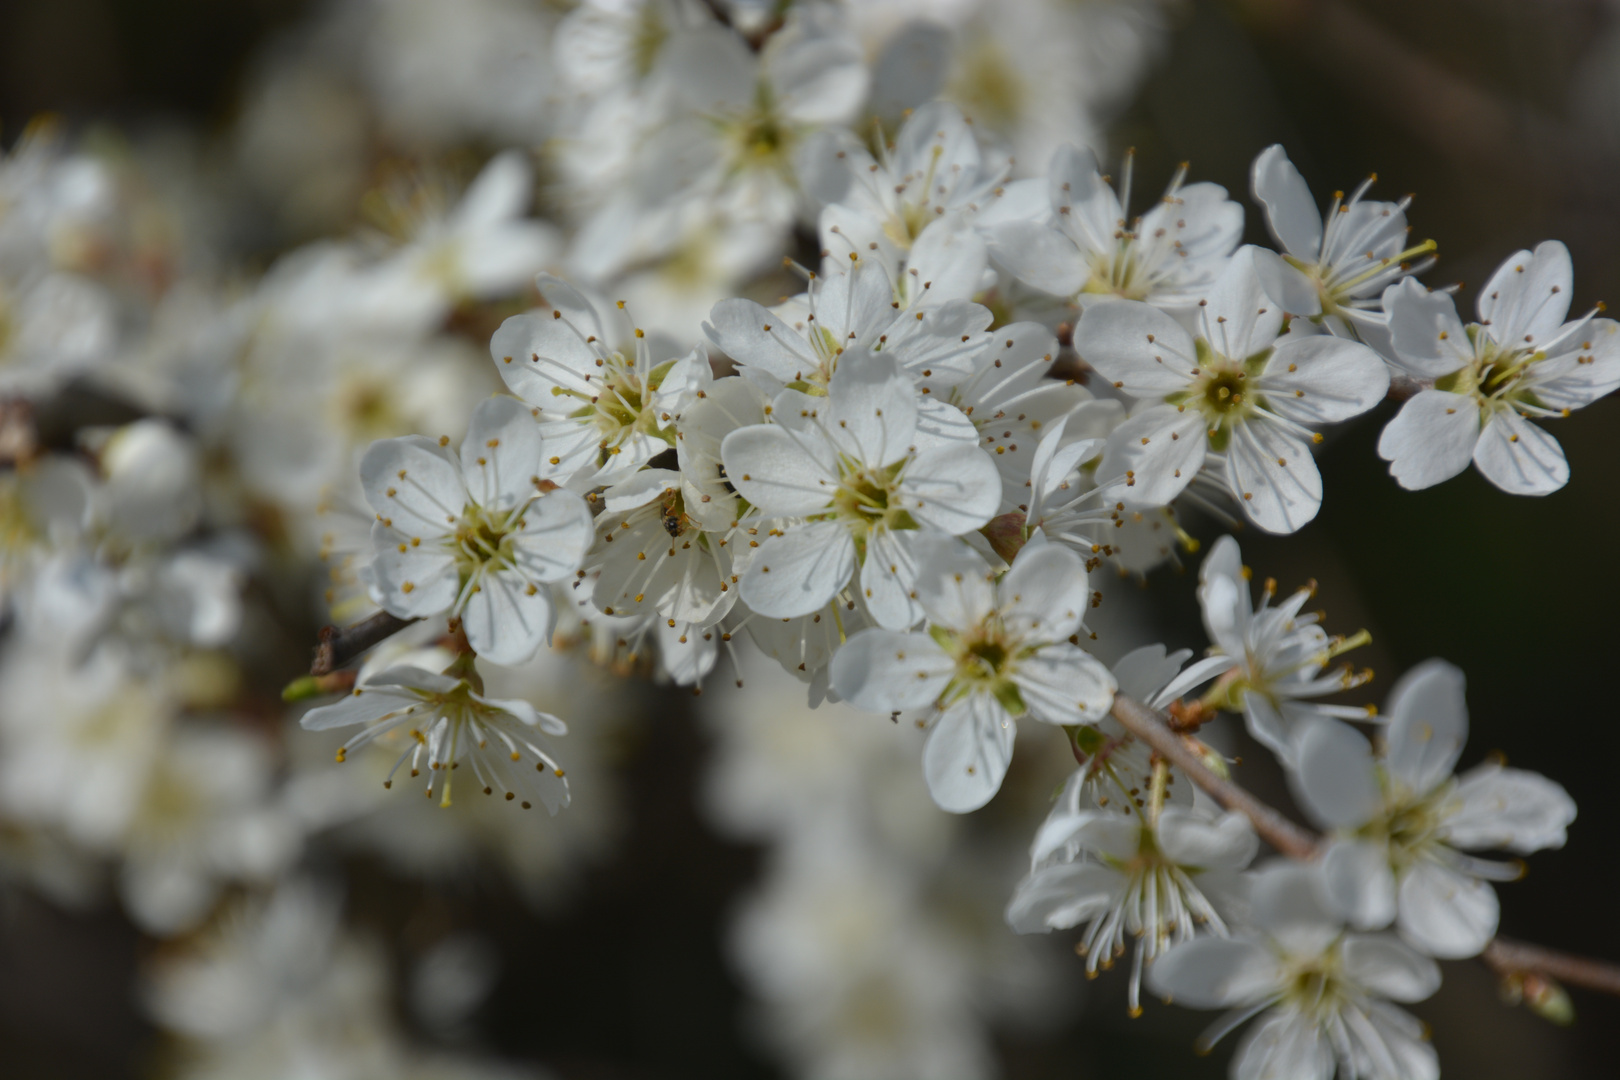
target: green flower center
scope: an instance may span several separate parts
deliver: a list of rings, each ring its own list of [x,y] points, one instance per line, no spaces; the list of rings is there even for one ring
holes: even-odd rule
[[[609,459],[620,452],[624,443],[637,435],[646,435],[661,439],[673,446],[675,441],[674,428],[661,428],[660,418],[651,406],[651,399],[677,361],[671,360],[654,367],[643,382],[633,359],[615,351],[602,359],[599,376],[591,381],[596,388],[594,397],[579,391],[554,386],[552,393],[557,396],[571,396],[587,402],[569,415],[577,421],[594,424],[600,434],[600,464],[606,464]]]
[[[1013,718],[1024,714],[1026,706],[1012,677],[1020,660],[1034,653],[1036,646],[1025,646],[1008,636],[999,616],[993,615],[979,626],[961,634],[937,625],[930,627],[928,632],[946,653],[955,660],[956,670],[942,697],[942,704],[946,705],[976,692],[989,692]]]
[[[1472,396],[1482,413],[1510,407],[1516,402],[1541,407],[1533,393],[1521,386],[1524,377],[1533,365],[1546,358],[1546,353],[1537,350],[1504,348],[1488,337],[1479,325],[1470,325],[1466,331],[1476,351],[1472,362],[1457,371],[1436,380],[1435,388],[1465,396]]]
[[[1264,398],[1252,392],[1250,386],[1259,375],[1272,352],[1268,349],[1242,359],[1230,358],[1214,351],[1202,338],[1195,342],[1199,371],[1190,388],[1167,397],[1165,401],[1179,406],[1196,408],[1205,418],[1212,449],[1224,451],[1229,442],[1232,430],[1265,405]]]
[[[1387,844],[1392,869],[1398,873],[1425,859],[1432,850],[1443,841],[1442,827],[1448,815],[1444,810],[1454,787],[1449,782],[1422,796],[1415,796],[1401,790],[1392,790],[1390,781],[1385,777],[1386,805],[1379,817],[1361,828],[1356,835],[1360,838]]]
[[[907,462],[906,458],[882,468],[869,469],[841,454],[839,485],[832,498],[830,511],[822,520],[836,519],[844,523],[855,540],[858,556],[864,562],[868,537],[873,529],[883,527],[893,530],[918,528],[917,523],[902,506],[899,491],[901,477]]]
[[[514,538],[524,525],[522,510],[495,510],[468,503],[454,531],[445,541],[456,557],[460,580],[463,586],[490,568],[513,564]]]

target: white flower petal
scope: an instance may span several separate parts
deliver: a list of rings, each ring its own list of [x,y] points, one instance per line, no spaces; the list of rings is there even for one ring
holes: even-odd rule
[[[1050,211],[1081,252],[1105,253],[1114,245],[1116,234],[1124,223],[1125,213],[1114,190],[1102,176],[1095,155],[1085,146],[1064,145],[1054,151],[1047,174]]]
[[[1002,481],[994,463],[978,446],[956,443],[920,450],[906,467],[900,479],[898,497],[903,508],[920,523],[954,536],[976,530],[988,522],[1000,506]]]
[[[1115,685],[1113,677],[1106,667],[1076,646],[1064,642],[1044,647],[1034,654],[1018,662],[1012,677],[1031,718],[1052,724],[1070,725],[1101,720],[1112,707]]]
[[[1068,237],[1043,223],[1014,220],[989,230],[988,241],[990,254],[1011,276],[1035,289],[1060,297],[1071,297],[1087,282],[1091,269],[1082,254]]]
[[[460,202],[450,216],[452,227],[463,229],[507,223],[510,219],[521,217],[528,208],[534,175],[523,152],[510,150],[493,157],[467,189]]]
[[[989,259],[986,241],[974,230],[949,219],[940,219],[924,228],[906,257],[906,272],[913,302],[951,307],[949,314],[942,306],[937,314],[919,321],[927,330],[926,339],[934,351],[931,356],[919,342],[907,349],[901,358],[908,370],[915,372],[929,366],[940,376],[953,369],[965,376],[969,368],[965,357],[960,358],[949,332],[953,326],[977,339],[989,326],[993,318],[987,308],[968,302],[979,291]]]
[[[1278,1008],[1271,1011],[1247,1033],[1235,1054],[1231,1067],[1231,1080],[1332,1080],[1336,1067],[1336,1059],[1331,1044],[1314,1018],[1292,1008]]]
[[[831,448],[813,433],[793,431],[782,425],[762,424],[737,429],[726,436],[722,444],[722,457],[729,482],[740,495],[769,514],[804,515],[825,510],[831,503],[838,484],[838,474]]]
[[[923,618],[923,609],[914,597],[918,594],[917,581],[918,545],[926,545],[931,536],[918,530],[893,530],[879,526],[868,533],[866,554],[860,570],[860,587],[870,615],[879,626],[891,630],[907,630]]]
[[[916,395],[911,382],[893,358],[884,354],[844,355],[829,385],[827,402],[821,411],[822,427],[828,439],[842,452],[868,467],[887,466],[904,458],[914,442],[917,424]]]
[[[924,774],[931,796],[940,808],[952,813],[966,813],[984,806],[998,791],[1009,765],[1016,733],[1014,723],[989,695],[974,693],[956,703],[939,718],[930,732],[923,753]]]
[[[1457,314],[1452,296],[1448,293],[1428,290],[1413,278],[1407,277],[1387,287],[1382,295],[1382,306],[1387,315],[1395,362],[1417,378],[1436,378],[1456,371],[1473,361],[1473,345]]]
[[[1391,934],[1367,935],[1353,934],[1346,937],[1341,954],[1346,976],[1353,982],[1389,1000],[1407,1003],[1425,1000],[1436,992],[1441,984],[1441,969],[1432,959],[1417,952]]]
[[[1171,316],[1148,304],[1126,300],[1104,300],[1088,304],[1074,332],[1074,347],[1080,358],[1117,388],[1139,398],[1155,398],[1185,390],[1199,369],[1195,345],[1190,335]]]
[[[1576,818],[1576,805],[1562,785],[1536,773],[1503,767],[1490,762],[1463,775],[1454,796],[1461,804],[1445,822],[1447,844],[1460,849],[1505,848],[1521,855],[1565,845],[1567,828]]]
[[[1205,870],[1237,870],[1247,866],[1258,852],[1258,838],[1247,818],[1239,812],[1228,812],[1212,818],[1208,814],[1187,807],[1167,806],[1161,812],[1157,833],[1158,845],[1167,858],[1184,867],[1194,867]]]
[[[1473,457],[1480,433],[1478,408],[1470,397],[1426,388],[1406,402],[1397,415],[1383,430],[1377,446],[1380,457],[1391,463],[1390,473],[1407,490],[1422,490],[1464,472]]]
[[[816,370],[819,363],[809,344],[794,331],[789,320],[747,299],[724,299],[716,303],[704,328],[709,338],[738,364],[763,369],[786,383],[797,380]]]
[[[1165,403],[1147,409],[1125,421],[1109,435],[1097,476],[1100,485],[1113,484],[1109,494],[1133,507],[1145,509],[1168,505],[1190,484],[1204,462],[1207,446],[1203,416],[1193,409],[1182,410]]]
[[[1056,642],[1066,639],[1078,632],[1091,599],[1085,567],[1079,556],[1070,549],[1056,544],[1026,544],[1015,557],[1012,566],[997,588],[1000,609],[1006,626],[1013,632],[1026,639]]]
[[[1540,404],[1555,409],[1584,407],[1620,387],[1620,323],[1607,319],[1594,319],[1588,325],[1582,337],[1571,343],[1575,349],[1558,357],[1541,361],[1530,368],[1531,389]]]
[[[839,522],[822,522],[796,526],[781,536],[766,539],[752,557],[741,583],[741,600],[761,616],[782,619],[808,615],[824,607],[849,580],[855,570],[856,548],[846,528]]]
[[[519,528],[511,537],[513,561],[525,579],[537,582],[551,583],[563,580],[577,571],[592,543],[594,524],[589,507],[583,498],[572,491],[556,490],[542,496],[524,510],[519,519]]]
[[[1150,702],[1156,693],[1174,679],[1192,653],[1186,648],[1170,654],[1164,645],[1156,643],[1139,647],[1124,655],[1112,665],[1119,693],[1145,703]]]
[[[995,609],[996,590],[993,582],[995,575],[980,555],[961,540],[931,534],[933,538],[926,548],[919,551],[918,600],[931,622],[956,631],[965,631],[979,626]]]
[[[549,642],[555,621],[555,614],[548,590],[536,589],[517,574],[509,571],[498,571],[484,576],[466,604],[462,618],[468,641],[480,656],[494,663],[505,665],[520,664],[530,659],[542,644]]]
[[[454,455],[427,438],[416,435],[374,442],[361,459],[361,481],[368,502],[377,514],[407,536],[426,538],[441,536],[452,530],[466,507],[467,495]]]
[[[909,634],[869,628],[854,635],[832,656],[831,685],[841,698],[861,708],[876,712],[904,711],[927,708],[934,703],[954,673],[955,663],[927,634]]]
[[[512,316],[503,322],[491,339],[490,349],[498,372],[512,392],[547,415],[561,417],[578,405],[578,398],[553,394],[555,388],[585,393],[590,388],[584,377],[596,371],[597,352],[585,340],[600,329],[582,329],[570,318],[554,313],[563,311],[558,307]],[[594,327],[596,320],[592,314],[588,322]]]
[[[1070,863],[1057,865],[1034,871],[1019,884],[1006,910],[1007,924],[1017,933],[1037,933],[1070,928],[1087,921],[1107,910],[1123,882],[1117,871],[1095,863]]]
[[[335,702],[309,710],[299,721],[304,730],[316,731],[361,724],[368,724],[422,701],[419,697],[406,691],[393,688],[377,688],[368,685],[355,688]]]
[[[1573,291],[1573,269],[1570,254],[1562,242],[1550,240],[1539,244],[1533,252],[1521,251],[1509,257],[1497,270],[1481,291],[1478,302],[1479,318],[1496,341],[1512,349],[1543,345],[1556,336],[1568,312]]]
[[[1279,989],[1281,974],[1276,956],[1260,942],[1205,936],[1177,946],[1157,958],[1147,974],[1147,982],[1154,992],[1186,1007],[1204,1009],[1230,1007],[1263,1001]]]
[[[405,618],[430,616],[449,609],[456,600],[460,585],[457,563],[454,557],[437,543],[414,545],[400,532],[377,523],[373,528],[372,538],[376,554],[369,568],[373,583],[381,595],[378,601],[392,613]]]
[[[1321,295],[1315,282],[1297,267],[1270,250],[1255,249],[1253,256],[1256,270],[1266,294],[1287,313],[1294,316],[1313,317],[1321,313]]]
[[[536,492],[533,481],[538,478],[542,442],[539,428],[527,407],[513,398],[496,396],[483,402],[475,409],[461,447],[461,464],[464,482],[473,500],[487,509],[509,509]]]
[[[1528,495],[1545,495],[1562,488],[1569,479],[1569,467],[1561,447],[1555,438],[1517,413],[1506,408],[1493,413],[1481,432],[1473,453],[1474,464],[1494,485],[1511,494]]]
[[[1342,923],[1329,905],[1319,866],[1315,864],[1273,861],[1251,874],[1251,922],[1274,936],[1304,931],[1313,936],[1320,936],[1324,944],[1334,940]]]
[[[1248,518],[1268,532],[1283,534],[1294,532],[1315,518],[1320,508],[1322,497],[1321,477],[1307,446],[1275,425],[1256,421],[1240,424],[1233,432],[1226,456],[1228,482],[1232,493]]]
[[[1463,672],[1443,660],[1431,659],[1406,672],[1392,689],[1386,710],[1390,718],[1386,733],[1385,765],[1391,777],[1415,795],[1427,794],[1451,775],[1469,733]]]
[[[1487,883],[1461,874],[1436,862],[1422,861],[1407,870],[1400,883],[1397,927],[1402,937],[1425,953],[1443,959],[1460,959],[1477,955],[1496,933],[1499,916],[1499,904],[1493,888]]]
[[[1256,199],[1264,209],[1270,231],[1288,254],[1308,263],[1315,263],[1320,253],[1323,230],[1322,217],[1304,180],[1280,144],[1274,144],[1258,154],[1251,168],[1251,188]]]
[[[1278,705],[1261,692],[1251,690],[1244,692],[1243,701],[1245,725],[1250,735],[1269,749],[1286,765],[1292,765],[1294,752],[1293,727],[1289,719]]]
[[[1255,259],[1256,248],[1251,245],[1238,249],[1212,285],[1203,292],[1203,302],[1198,309],[1199,336],[1221,355],[1233,359],[1243,359],[1275,344],[1284,316],[1283,310],[1267,293],[1259,275]]]
[[[1383,799],[1371,746],[1362,735],[1345,723],[1325,717],[1304,723],[1294,734],[1294,765],[1289,778],[1297,801],[1314,823],[1323,828],[1356,828],[1373,819],[1379,812]]]
[[[1256,390],[1263,394],[1270,410],[1286,418],[1305,425],[1343,421],[1373,408],[1386,396],[1389,384],[1388,369],[1382,358],[1364,344],[1328,335],[1290,339],[1279,344],[1265,366]]]
[[[1386,843],[1340,839],[1331,842],[1322,859],[1323,877],[1333,906],[1352,925],[1361,930],[1383,929],[1394,921],[1397,913],[1396,881],[1389,862],[1390,854]]]

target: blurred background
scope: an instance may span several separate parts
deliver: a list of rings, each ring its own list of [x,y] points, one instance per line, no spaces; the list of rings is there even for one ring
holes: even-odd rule
[[[423,818],[351,816],[305,849],[303,877],[266,898],[247,889],[186,937],[152,933],[95,890],[42,891],[20,874],[0,889],[0,1033],[8,1077],[31,1080],[202,1075],[300,1078],[393,1075],[386,1053],[340,1069],[325,1049],[291,1065],[197,1064],[191,1044],[217,1035],[168,1020],[189,1003],[220,1001],[217,1030],[293,1025],[285,1012],[243,1004],[273,956],[305,952],[342,970],[315,980],[287,974],[349,1053],[384,1030],[421,1075],[596,1078],[850,1076],[1223,1077],[1231,1041],[1200,1060],[1189,1045],[1209,1017],[1150,1004],[1143,1019],[1126,1018],[1119,971],[1088,986],[1070,935],[1014,940],[998,916],[1063,763],[1020,752],[1003,798],[972,818],[947,820],[929,804],[916,766],[917,742],[879,718],[803,707],[803,687],[763,664],[735,691],[724,671],[703,692],[615,679],[566,653],[521,676],[580,735],[573,808],[556,819],[447,828]],[[1165,4],[1066,0],[1075,7],[1130,9],[1144,62],[1131,87],[1093,108],[1098,150],[1135,149],[1139,204],[1181,163],[1244,199],[1253,155],[1281,141],[1320,200],[1376,171],[1375,198],[1413,193],[1414,238],[1440,242],[1429,284],[1461,282],[1460,309],[1507,253],[1558,237],[1574,254],[1577,312],[1620,291],[1620,7],[1601,0],[1201,0]],[[186,209],[133,224],[188,233],[164,248],[180,272],[255,275],[300,244],[373,226],[376,190],[400,167],[429,168],[463,185],[496,149],[542,139],[545,90],[525,86],[524,71],[548,63],[543,41],[525,58],[520,30],[554,25],[563,4],[479,4],[512,21],[503,67],[454,37],[456,3],[322,3],[309,0],[5,0],[0,5],[0,142],[8,147],[41,114]],[[1355,699],[1379,702],[1400,671],[1438,654],[1467,671],[1473,728],[1465,766],[1494,749],[1565,784],[1581,809],[1567,848],[1535,857],[1528,880],[1500,888],[1503,934],[1620,960],[1620,923],[1613,919],[1620,740],[1609,684],[1617,640],[1620,403],[1610,398],[1552,425],[1573,465],[1570,485],[1544,500],[1509,497],[1470,472],[1421,495],[1399,490],[1373,451],[1391,405],[1342,429],[1319,456],[1328,498],[1319,519],[1291,538],[1243,535],[1245,562],[1289,589],[1315,578],[1331,632],[1369,629],[1375,682]],[[1620,1002],[1574,991],[1577,1024],[1567,1031],[1499,1001],[1490,972],[1469,961],[1446,964],[1443,990],[1413,1010],[1431,1025],[1447,1076],[1585,1080],[1614,1076]],[[1152,614],[1149,640],[1202,647],[1189,558],[1113,590]],[[266,605],[274,631],[246,678],[276,725],[273,691],[300,672],[321,615],[289,602]],[[1247,753],[1241,777],[1285,806],[1288,796],[1267,754]],[[481,365],[492,314],[463,310],[470,366]],[[468,88],[495,81],[506,100],[485,106]],[[296,597],[312,587],[292,571],[280,578]],[[825,822],[822,833],[789,828],[799,816]],[[218,949],[259,957],[231,969]],[[1247,240],[1268,240],[1251,207]]]

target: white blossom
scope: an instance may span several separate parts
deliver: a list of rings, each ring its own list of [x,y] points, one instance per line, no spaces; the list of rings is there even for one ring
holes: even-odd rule
[[[952,105],[935,101],[911,113],[891,144],[880,146],[876,159],[854,140],[827,138],[820,153],[829,154],[848,172],[848,185],[838,199],[822,211],[819,222],[823,245],[836,256],[852,252],[875,259],[909,288],[926,283],[932,296],[969,298],[979,287],[988,260],[984,242],[970,227],[974,213],[995,198],[995,191],[1008,177],[1012,161],[983,152],[969,120]]]
[[[570,801],[565,774],[547,748],[549,736],[562,736],[568,731],[563,721],[521,700],[487,698],[482,692],[482,681],[469,661],[440,674],[408,666],[393,667],[371,675],[337,702],[308,711],[300,722],[305,729],[315,731],[365,725],[338,750],[338,761],[345,760],[349,752],[377,741],[404,746],[383,784],[389,787],[398,770],[410,761],[410,776],[417,777],[425,765],[429,772],[426,793],[430,798],[442,787],[440,806],[451,806],[454,770],[465,763],[471,768],[471,781],[487,796],[499,790],[507,802],[534,791],[552,813]],[[532,804],[525,796],[520,803],[527,810]]]
[[[1586,316],[1566,322],[1573,284],[1571,257],[1562,242],[1548,241],[1507,258],[1482,289],[1478,302],[1479,322],[1463,326],[1449,294],[1427,291],[1410,279],[1391,285],[1384,295],[1396,364],[1412,375],[1434,383],[1411,398],[1381,434],[1377,450],[1402,486],[1414,490],[1430,487],[1465,470],[1471,460],[1492,483],[1511,494],[1544,495],[1561,488],[1569,478],[1568,464],[1559,443],[1529,419],[1565,416],[1620,387],[1620,323]]]
[[[1114,676],[1074,643],[1090,600],[1084,567],[1073,552],[1055,545],[1026,545],[1000,583],[978,557],[958,544],[942,545],[924,556],[917,575],[918,597],[931,622],[927,633],[897,633],[888,629],[870,629],[854,636],[833,658],[832,681],[837,693],[857,706],[880,711],[930,709],[936,714],[922,760],[931,795],[942,808],[955,812],[976,810],[996,795],[1010,762],[1018,717],[1056,725],[1073,725],[1100,719],[1112,707]]]
[[[1317,716],[1365,720],[1373,714],[1366,708],[1334,705],[1310,700],[1363,684],[1370,674],[1354,674],[1347,665],[1339,673],[1325,674],[1326,665],[1337,655],[1367,640],[1364,633],[1350,639],[1330,638],[1319,624],[1321,613],[1300,613],[1315,588],[1302,588],[1276,607],[1271,607],[1276,582],[1267,580],[1258,609],[1251,602],[1247,573],[1236,541],[1226,535],[1215,544],[1200,570],[1199,598],[1213,657],[1224,658],[1227,666],[1220,683],[1220,705],[1242,712],[1249,733],[1286,763],[1294,758],[1293,736],[1301,724]]]
[[[654,340],[632,322],[622,303],[607,307],[554,277],[542,276],[537,282],[547,306],[506,320],[491,339],[490,349],[500,375],[515,394],[533,407],[547,448],[533,475],[580,491],[624,480],[675,443],[674,418],[712,378],[706,355],[699,349],[680,357],[672,343]]]
[[[1468,735],[1463,673],[1443,661],[1431,660],[1409,671],[1390,692],[1383,754],[1375,758],[1366,740],[1344,725],[1319,721],[1300,729],[1292,779],[1301,807],[1334,837],[1323,859],[1323,871],[1333,899],[1351,923],[1363,930],[1394,924],[1408,943],[1435,957],[1460,958],[1479,953],[1494,934],[1500,909],[1489,881],[1516,879],[1523,868],[1464,855],[1466,849],[1505,848],[1521,855],[1562,845],[1577,808],[1562,787],[1538,774],[1487,763],[1456,779],[1451,774]]]
[[[1210,935],[1180,945],[1159,957],[1147,974],[1152,991],[1192,1009],[1229,1009],[1199,1040],[1204,1049],[1256,1015],[1261,1017],[1239,1045],[1229,1073],[1236,1080],[1269,1080],[1282,1077],[1330,1080],[1336,1073],[1346,1080],[1435,1080],[1440,1074],[1437,1058],[1419,1021],[1389,1002],[1418,1002],[1434,994],[1441,982],[1438,966],[1391,935],[1349,933],[1321,903],[1318,871],[1309,865],[1275,864],[1253,876],[1249,929],[1229,939]]]
[[[916,546],[932,534],[959,535],[984,526],[1000,503],[1000,482],[992,460],[970,441],[924,437],[915,390],[893,359],[869,354],[842,362],[823,398],[787,391],[773,403],[773,423],[742,428],[726,436],[721,450],[729,484],[763,516],[791,518],[753,550],[741,575],[741,597],[757,614],[788,619],[818,611],[859,571],[860,591],[878,624],[904,630],[921,617],[912,589],[917,566]],[[970,440],[974,429],[961,419]]]
[[[1085,955],[1089,977],[1123,955],[1128,934],[1135,939],[1127,1003],[1132,1015],[1140,1014],[1140,986],[1143,970],[1172,945],[1192,940],[1200,929],[1224,938],[1228,931],[1214,900],[1239,889],[1236,873],[1248,865],[1259,846],[1247,819],[1236,813],[1216,814],[1206,809],[1163,805],[1147,815],[1122,815],[1060,803],[1041,827],[1031,854],[1033,869],[1019,885],[1006,911],[1008,924],[1020,934],[1065,929],[1085,923],[1088,927],[1077,949]]]
[[[1375,178],[1364,181],[1347,199],[1337,192],[1325,213],[1320,214],[1308,187],[1280,145],[1272,145],[1255,158],[1251,172],[1252,190],[1264,209],[1269,230],[1282,248],[1281,258],[1262,258],[1261,271],[1271,275],[1267,286],[1291,314],[1309,317],[1339,336],[1353,335],[1385,353],[1389,351],[1388,318],[1382,310],[1381,297],[1387,286],[1429,267],[1433,258],[1420,260],[1436,247],[1432,241],[1408,247],[1405,212],[1410,196],[1393,203],[1363,199]]]
[[[743,298],[723,300],[714,307],[705,329],[712,341],[738,362],[744,373],[793,389],[818,392],[827,387],[843,358],[869,354],[891,356],[909,376],[946,387],[961,381],[974,372],[976,359],[988,341],[992,313],[980,305],[956,297],[936,305],[922,296],[902,296],[881,261],[852,252],[853,258],[827,258],[823,274],[812,276],[806,293],[770,309]],[[936,423],[949,423],[928,412],[934,402],[924,402],[925,418]]]
[[[1327,335],[1279,338],[1285,312],[1264,290],[1251,249],[1240,251],[1197,302],[1196,333],[1190,333],[1164,312],[1142,302],[1115,300],[1089,305],[1075,330],[1075,347],[1082,357],[1117,388],[1142,401],[1137,411],[1111,435],[1101,475],[1119,480],[1120,496],[1129,506],[1166,506],[1206,467],[1217,470],[1233,498],[1250,520],[1271,533],[1292,533],[1317,515],[1322,497],[1321,480],[1309,448],[1322,437],[1313,426],[1345,420],[1373,407],[1386,393],[1389,380],[1384,362],[1366,345]]]
[[[584,500],[567,490],[550,490],[539,474],[544,445],[541,432],[519,403],[502,397],[486,401],[475,413],[459,454],[420,435],[381,441],[368,450],[360,467],[365,494],[379,518],[372,532],[377,555],[370,568],[378,602],[394,614],[409,618],[445,614],[461,620],[473,649],[496,663],[519,663],[549,639],[555,618],[547,586],[576,572],[592,536],[592,519]]]
[[[1091,724],[1078,726],[1071,734],[1075,755],[1082,763],[1071,776],[1059,798],[1059,807],[1068,807],[1068,814],[1079,814],[1082,795],[1099,809],[1111,809],[1117,814],[1131,815],[1145,810],[1153,789],[1153,753],[1136,739],[1111,715]],[[1209,656],[1183,668],[1191,653],[1190,649],[1168,653],[1163,645],[1153,644],[1132,650],[1109,667],[1117,682],[1117,693],[1152,708],[1163,709],[1191,689],[1231,667],[1225,657]],[[1194,791],[1176,769],[1166,768],[1164,798],[1170,803],[1191,807]],[[1049,821],[1066,820],[1055,809]],[[1037,847],[1044,846],[1038,836]]]
[[[1218,185],[1207,183],[1184,185],[1185,168],[1178,171],[1158,205],[1134,222],[1127,222],[1132,160],[1127,157],[1122,192],[1118,195],[1101,174],[1090,149],[1062,147],[1053,156],[1048,175],[1050,208],[1031,220],[1013,220],[987,228],[992,256],[1018,280],[1052,295],[1072,299],[1085,308],[1103,298],[1123,298],[1173,310],[1190,309],[1214,286],[1242,235],[1243,211]]]

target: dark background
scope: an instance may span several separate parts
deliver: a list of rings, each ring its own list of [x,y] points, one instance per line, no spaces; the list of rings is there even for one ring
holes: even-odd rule
[[[1620,69],[1620,16],[1596,0],[1252,0],[1185,4],[1168,51],[1114,128],[1113,148],[1137,147],[1138,191],[1148,192],[1185,159],[1193,175],[1246,193],[1248,164],[1262,147],[1281,140],[1321,201],[1377,170],[1376,198],[1414,192],[1414,237],[1439,240],[1441,260],[1428,283],[1464,282],[1459,306],[1472,311],[1474,289],[1510,252],[1553,236],[1569,244],[1576,264],[1575,310],[1620,295]],[[1613,796],[1620,743],[1613,697],[1620,538],[1620,401],[1610,399],[1549,425],[1572,461],[1571,484],[1547,499],[1512,498],[1470,472],[1420,495],[1399,490],[1373,450],[1391,405],[1341,432],[1320,455],[1327,499],[1319,519],[1293,538],[1243,535],[1245,562],[1288,589],[1314,577],[1333,632],[1369,628],[1375,641],[1361,659],[1379,672],[1364,698],[1379,701],[1402,669],[1438,654],[1467,671],[1474,731],[1464,765],[1494,749],[1565,784],[1581,808],[1567,849],[1533,857],[1528,881],[1499,887],[1504,934],[1620,960],[1613,864],[1620,808]],[[648,691],[653,721],[626,750],[631,808],[623,845],[562,913],[538,921],[493,877],[448,894],[362,867],[351,882],[351,906],[399,941],[424,904],[478,926],[500,944],[504,976],[477,1019],[488,1046],[511,1057],[543,1062],[567,1078],[762,1077],[777,1075],[739,1030],[740,995],[720,953],[720,932],[732,897],[755,877],[759,854],[718,840],[703,828],[693,803],[705,747],[685,694]],[[48,109],[76,126],[175,119],[217,132],[231,120],[243,71],[257,50],[313,8],[292,0],[0,0],[0,137],[7,145],[30,117]],[[116,912],[72,916],[24,898],[0,922],[0,1038],[7,1077],[112,1080],[147,1075],[162,1058],[132,996],[137,961],[151,949]],[[1442,993],[1414,1010],[1431,1023],[1447,1076],[1597,1080],[1615,1075],[1620,1002],[1573,991],[1579,1023],[1569,1032],[1497,1003],[1493,979],[1478,963],[1448,963]],[[1222,1077],[1231,1040],[1209,1059],[1193,1058],[1188,1043],[1209,1017],[1151,1006],[1142,1021],[1101,1004],[1063,1031],[1007,1038],[1006,1073],[1012,1077]],[[1163,570],[1146,587],[1171,646],[1203,644],[1189,579]],[[1243,778],[1271,798],[1285,798],[1264,754],[1247,754]],[[1120,986],[1102,986],[1101,1002],[1118,1002]],[[1251,210],[1249,240],[1267,240]]]

